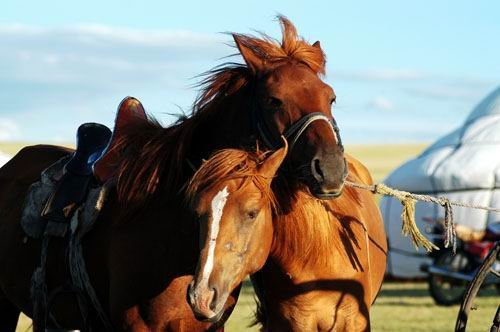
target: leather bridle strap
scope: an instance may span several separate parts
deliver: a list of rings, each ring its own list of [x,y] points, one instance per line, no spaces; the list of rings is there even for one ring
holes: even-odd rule
[[[334,128],[332,123],[328,117],[321,113],[317,112],[318,113],[311,113],[303,117],[292,125],[290,128],[285,131],[284,135],[289,143],[290,152],[300,137],[309,126],[314,122],[320,120],[327,122],[330,127],[334,133],[336,141],[338,141],[338,136]]]
[[[309,126],[314,122],[319,120],[327,122],[330,126],[335,135],[335,137],[337,144],[341,149],[342,151],[344,150],[340,136],[338,127],[334,119],[330,119],[321,112],[315,112],[306,115],[293,124],[287,129],[283,135],[287,140],[289,145],[288,152],[290,153],[293,149],[294,146],[300,137]],[[273,143],[273,141],[266,132],[267,127],[263,122],[257,120],[256,125],[259,134],[262,140],[269,148],[274,149],[281,146],[281,142],[277,142]]]

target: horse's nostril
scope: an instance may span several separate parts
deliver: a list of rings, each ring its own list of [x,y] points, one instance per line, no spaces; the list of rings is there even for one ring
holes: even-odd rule
[[[315,175],[320,178],[319,179],[317,178],[318,181],[323,181],[324,179],[324,175],[321,169],[320,164],[320,160],[316,158],[316,159],[313,160],[313,171],[314,175]]]

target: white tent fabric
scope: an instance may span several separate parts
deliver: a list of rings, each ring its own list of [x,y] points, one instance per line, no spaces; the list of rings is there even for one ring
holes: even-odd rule
[[[8,155],[0,151],[0,167],[1,167],[11,159],[11,156]]]
[[[384,181],[388,185],[402,190],[445,197],[466,203],[500,207],[500,86],[476,106],[467,119],[463,126],[443,137],[426,149],[420,156],[407,162],[392,172]],[[394,276],[411,278],[424,276],[419,267],[428,260],[423,249],[415,251],[410,239],[401,236],[401,204],[393,198],[384,197],[380,204],[390,247],[388,265],[388,273]],[[481,210],[453,207],[455,223],[466,225],[476,230],[484,230],[489,223],[500,220],[500,214],[486,212]],[[426,203],[416,203],[416,221],[420,230],[424,232],[426,223],[423,218],[430,218],[435,220],[444,218],[444,211],[441,207]]]

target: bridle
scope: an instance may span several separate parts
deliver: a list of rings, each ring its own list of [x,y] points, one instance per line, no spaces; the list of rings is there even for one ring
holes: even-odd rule
[[[284,131],[283,136],[288,140],[288,153],[291,153],[296,143],[300,137],[310,125],[316,121],[324,121],[329,124],[336,137],[337,144],[343,153],[344,149],[340,134],[340,130],[334,118],[330,119],[321,112],[313,112],[304,116],[292,124]],[[252,111],[253,125],[256,131],[267,148],[274,150],[282,146],[283,142],[272,133],[263,117],[263,110],[258,108],[255,104]]]

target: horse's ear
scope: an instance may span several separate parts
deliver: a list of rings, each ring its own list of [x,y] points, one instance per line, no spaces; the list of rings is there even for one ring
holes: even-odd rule
[[[243,42],[243,37],[233,33],[233,37],[236,45],[245,62],[251,71],[255,74],[259,72],[263,71],[265,61],[248,46]]]
[[[312,46],[317,48],[320,49],[321,49],[320,41],[319,40],[317,41],[316,42],[312,44]]]
[[[265,177],[271,179],[274,177],[278,169],[281,165],[287,155],[288,151],[288,145],[285,139],[282,137],[285,143],[283,147],[277,150],[270,155],[266,159],[260,167],[258,172]]]

